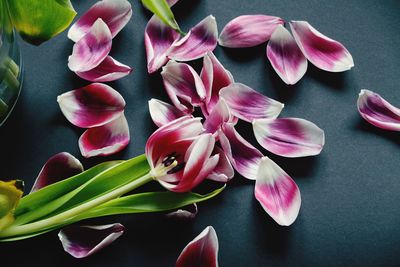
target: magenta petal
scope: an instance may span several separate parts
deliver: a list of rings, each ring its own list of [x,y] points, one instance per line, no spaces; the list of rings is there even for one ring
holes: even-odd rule
[[[160,127],[176,119],[188,115],[175,107],[169,104],[160,100],[155,99],[151,99],[148,103],[149,105],[149,109],[150,115],[154,123],[159,127]]]
[[[223,150],[216,146],[214,149],[214,153],[218,154],[219,156],[219,160],[217,165],[212,172],[208,175],[207,179],[215,181],[220,182],[226,183],[227,182],[234,177],[234,171],[232,166],[228,158]]]
[[[281,156],[290,157],[302,157],[316,155],[320,153],[324,145],[325,141],[324,131],[311,122],[303,119],[295,118],[282,118],[273,120],[265,119],[257,119],[253,121],[253,128],[256,139],[264,148],[273,153]]]
[[[222,88],[227,86],[234,82],[233,76],[229,71],[225,69],[212,52],[208,52],[204,57],[203,62],[203,67],[200,76],[204,84],[206,92],[206,102],[207,100],[206,106],[207,112],[210,113],[218,101],[219,99],[219,92]]]
[[[212,111],[206,119],[203,125],[203,126],[206,131],[206,132],[213,133],[217,132],[223,124],[229,122],[231,119],[231,115],[228,107],[223,99],[221,99],[215,106]]]
[[[265,118],[276,118],[280,113],[284,106],[284,104],[263,95],[251,88],[243,84],[239,83],[234,83],[226,87],[221,90],[219,95],[224,99],[230,110],[233,115],[243,120],[250,122],[254,119]]]
[[[361,90],[358,100],[357,104],[360,115],[367,121],[373,125],[380,128],[387,130],[396,131],[400,131],[400,109],[392,105],[384,99],[378,94],[368,90]]]
[[[93,5],[90,9],[75,22],[71,27],[68,32],[68,38],[75,42],[79,41],[84,35],[90,31],[90,29],[97,19],[100,18],[106,23],[111,32],[112,38],[116,36],[119,31],[127,24],[130,19],[132,15],[132,10],[131,5],[128,1],[124,0],[102,0]]]
[[[93,226],[82,226],[74,225],[68,226],[64,228],[60,231],[58,235],[64,249],[68,253],[72,256],[76,258],[83,258],[91,255],[99,251],[105,247],[109,245],[122,235],[124,231],[124,226],[118,223],[114,223],[116,224]]]
[[[102,19],[98,19],[93,25],[89,32],[74,45],[72,54],[68,60],[68,66],[71,71],[78,72],[84,72],[92,69],[96,67],[106,58],[109,53],[111,49],[112,41],[111,33],[108,27]]]
[[[107,82],[117,80],[130,74],[133,70],[128,66],[123,64],[117,61],[110,56],[107,56],[98,66],[93,69],[83,72],[76,72],[77,75],[82,78],[92,82]]]
[[[87,86],[71,91],[65,93],[57,97],[57,101],[64,116],[73,124],[82,128],[89,128],[103,125],[111,121],[120,116],[123,111],[125,106],[125,102],[122,96],[115,90],[106,84],[94,83]]]
[[[124,149],[128,145],[130,140],[129,127],[125,117],[122,113],[118,118],[104,125],[86,130],[79,139],[79,147],[82,155],[87,158],[95,156],[105,156],[113,154],[118,152]]]
[[[261,157],[263,157],[262,153],[248,142],[237,132],[232,124],[225,124],[222,131],[219,132],[219,140],[224,151],[235,169],[243,176],[248,179],[255,180],[256,178],[258,166],[260,161]]]
[[[291,85],[296,83],[303,77],[306,72],[307,68],[307,60],[304,56],[301,50],[300,50],[291,34],[282,25],[278,25],[276,29],[272,35],[270,40],[267,46],[267,56],[273,67],[276,72],[283,81],[287,84]]]
[[[61,152],[53,156],[45,163],[40,172],[31,190],[33,192],[39,189],[67,178],[78,174],[83,171],[83,167],[80,161],[73,156],[69,153],[65,152]]]
[[[218,33],[217,26],[215,18],[211,15],[204,19],[195,26],[180,40],[174,43],[167,52],[168,58],[179,61],[188,61],[200,58],[204,56],[208,52],[214,50],[217,44],[217,38]]]
[[[218,239],[215,230],[211,225],[206,228],[200,234],[185,247],[179,256],[176,263],[175,267],[218,267]]]
[[[276,27],[279,25],[283,25],[284,23],[283,19],[274,16],[260,15],[242,15],[230,21],[223,29],[219,37],[218,41],[221,46],[234,48],[249,47],[256,46],[266,42],[269,40]]]
[[[198,212],[198,208],[196,203],[189,205],[175,211],[171,212],[165,215],[168,217],[168,218],[176,220],[193,220],[196,216]]]
[[[291,21],[290,26],[294,37],[299,47],[307,59],[313,64],[320,69],[332,72],[340,72],[348,70],[354,66],[353,58],[348,50],[340,43],[326,36],[319,32],[306,21]]]
[[[264,209],[279,225],[288,226],[294,222],[298,215],[301,204],[301,199],[300,192],[298,187],[291,177],[274,162],[267,157],[262,157],[257,173],[257,178],[255,188],[255,197],[260,203]]]
[[[200,106],[203,102],[206,97],[205,88],[203,83],[199,76],[193,68],[187,64],[170,61],[163,69],[161,73],[166,91],[171,101],[177,108],[186,113],[191,113],[194,106]]]

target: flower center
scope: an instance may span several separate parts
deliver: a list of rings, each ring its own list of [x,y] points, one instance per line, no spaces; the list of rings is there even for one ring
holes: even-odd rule
[[[168,174],[172,174],[177,172],[183,169],[185,165],[185,163],[183,162],[179,163],[177,159],[180,156],[175,152],[173,152],[165,157],[162,161],[161,163],[157,164],[153,170],[152,171],[152,176],[155,178],[167,175]]]

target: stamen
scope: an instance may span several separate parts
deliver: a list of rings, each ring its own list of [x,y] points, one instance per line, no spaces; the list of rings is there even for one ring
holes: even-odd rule
[[[167,172],[167,174],[170,174],[175,173],[183,169],[185,165],[185,162],[181,162],[183,163],[180,163]]]

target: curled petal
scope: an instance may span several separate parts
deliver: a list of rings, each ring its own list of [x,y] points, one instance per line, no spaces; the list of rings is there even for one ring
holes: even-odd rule
[[[113,154],[118,152],[124,149],[128,145],[130,140],[129,127],[125,117],[122,113],[118,118],[104,125],[97,127],[91,128],[87,130],[83,133],[79,139],[79,147],[82,155],[87,158],[95,156],[105,156]]]
[[[217,132],[223,124],[229,122],[231,119],[231,115],[228,107],[223,99],[220,99],[219,101],[213,109],[209,116],[206,119],[203,125],[204,129],[205,128],[206,132],[213,133]]]
[[[276,29],[272,35],[270,40],[267,46],[267,56],[273,67],[276,72],[283,81],[287,84],[291,85],[296,83],[303,77],[306,72],[307,68],[307,60],[304,56],[301,50],[300,50],[291,34],[283,26],[279,25],[276,28]]]
[[[273,153],[281,156],[290,157],[302,157],[316,155],[320,153],[324,145],[325,141],[324,131],[313,123],[304,119],[294,118],[282,118],[273,120],[265,119],[257,119],[253,121],[253,128],[256,139],[264,148]]]
[[[252,180],[256,180],[257,171],[260,160],[263,156],[261,152],[244,139],[235,129],[233,125],[229,123],[224,125],[222,131],[220,129],[219,136],[219,140],[221,144],[223,150],[235,169],[243,176],[248,179]]]
[[[71,56],[69,56],[68,62],[68,66],[72,71],[77,72],[84,72],[92,69],[96,67],[106,58],[109,53],[111,49],[112,40],[111,33],[108,27],[100,17],[93,25],[88,33],[77,42],[73,47],[73,51]]]
[[[265,96],[259,93],[253,89],[243,84],[239,83],[234,83],[226,87],[221,90],[219,95],[224,99],[229,108],[231,113],[235,116],[243,120],[250,122],[255,119],[266,118],[276,118],[280,113],[284,106],[284,104],[272,99]]]
[[[220,155],[219,156],[219,160],[217,165],[213,170],[208,176],[207,179],[219,182],[227,183],[231,178],[232,179],[234,175],[234,171],[232,166],[228,158],[223,150],[216,146],[213,153]]]
[[[197,59],[202,57],[208,52],[214,50],[217,44],[218,33],[216,21],[214,17],[211,15],[204,19],[195,26],[181,39],[173,44],[167,52],[168,58],[178,61],[188,61]]]
[[[211,225],[206,228],[200,234],[185,247],[179,256],[176,263],[175,267],[191,267],[195,266],[202,267],[218,267],[218,239],[215,230]]]
[[[132,15],[132,10],[131,5],[128,1],[124,0],[102,0],[93,5],[90,9],[75,22],[71,27],[68,32],[68,38],[77,43],[85,34],[89,32],[92,26],[98,18],[101,18],[107,25],[110,30],[112,38],[116,36],[119,31],[127,24],[130,19]]]
[[[69,153],[65,152],[61,152],[53,156],[45,163],[40,172],[31,190],[33,192],[53,183],[57,182],[80,173],[83,171],[83,166],[79,160]]]
[[[191,113],[194,106],[198,106],[202,104],[206,96],[205,89],[204,85],[199,76],[193,68],[187,64],[170,61],[163,69],[161,73],[166,91],[173,104],[180,110],[186,113]]]
[[[340,43],[324,35],[311,26],[307,21],[291,21],[290,26],[294,37],[299,47],[307,59],[313,64],[320,69],[332,72],[340,72],[348,70],[354,66],[353,58],[348,50]]]
[[[175,107],[169,104],[160,100],[155,99],[151,99],[148,103],[149,105],[149,109],[150,115],[154,123],[159,127],[160,127],[174,120],[184,116],[188,115]]]
[[[0,231],[12,224],[14,220],[14,212],[23,194],[23,182],[18,180],[12,180],[10,181],[0,181]]]
[[[373,125],[380,128],[387,130],[396,131],[400,131],[400,109],[392,105],[376,93],[365,89],[360,92],[357,104],[360,115],[367,121]]]
[[[175,41],[179,40],[180,34],[170,27],[164,23],[157,17],[154,14],[146,26],[144,38],[147,58],[147,68],[149,73],[153,73],[163,66],[168,60],[167,55],[167,51]]]
[[[225,69],[212,52],[208,52],[203,59],[203,67],[200,76],[204,84],[206,92],[206,108],[208,113],[210,113],[215,105],[216,105],[219,99],[219,92],[222,88],[227,86],[234,82],[233,76],[229,71]]]
[[[196,203],[189,205],[170,213],[166,214],[167,217],[171,219],[180,220],[193,220],[196,216],[198,212],[198,208]]]
[[[57,101],[63,114],[67,119],[69,121],[76,126],[83,128],[89,128],[103,125],[113,120],[121,115],[125,106],[125,102],[122,96],[114,89],[107,85],[99,83],[94,83],[87,86],[71,91],[65,93],[57,97]]]
[[[72,256],[76,258],[83,258],[91,255],[99,251],[113,242],[118,238],[124,233],[124,226],[118,223],[113,224],[94,226],[82,226],[74,225],[68,226],[64,228],[60,231],[58,235],[64,249],[68,253]]]
[[[259,45],[268,41],[277,26],[284,24],[284,20],[278,17],[273,16],[261,15],[242,15],[230,21],[223,29],[219,37],[218,41],[220,46],[235,48],[250,47]]]
[[[301,204],[301,199],[300,192],[298,187],[291,177],[274,162],[267,157],[262,157],[257,173],[257,178],[255,188],[255,197],[264,209],[279,225],[288,226],[294,222],[298,215]]]
[[[107,56],[98,66],[90,70],[81,72],[77,71],[76,74],[80,77],[89,81],[94,82],[107,82],[117,80],[130,74],[133,71],[130,67],[119,62],[110,56]]]

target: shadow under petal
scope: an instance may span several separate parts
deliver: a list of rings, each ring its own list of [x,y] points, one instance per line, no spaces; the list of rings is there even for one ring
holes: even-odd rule
[[[356,130],[358,130],[366,132],[380,136],[398,145],[400,145],[400,132],[391,131],[382,129],[377,127],[370,124],[362,118],[358,118],[358,122],[353,124],[354,125],[355,125]]]

